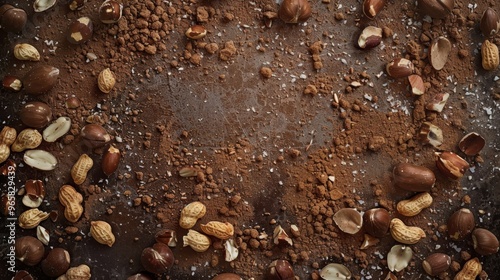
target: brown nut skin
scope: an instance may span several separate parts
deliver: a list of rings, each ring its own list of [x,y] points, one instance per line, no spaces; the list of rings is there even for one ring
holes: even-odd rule
[[[488,38],[488,37],[492,37],[500,31],[500,18],[494,9],[490,7],[488,7],[484,12],[481,19],[480,24],[480,28],[484,36]]]
[[[41,263],[41,267],[44,274],[50,277],[58,277],[62,275],[69,269],[70,265],[70,257],[69,252],[62,248],[55,248],[50,251],[45,259]]]
[[[472,233],[472,237],[474,249],[478,254],[483,255],[491,255],[497,253],[499,249],[499,242],[496,236],[490,231],[486,229],[480,228],[476,228]]]
[[[9,4],[5,4],[0,7],[0,23],[1,27],[9,32],[17,33],[21,32],[24,28],[26,24],[27,20],[27,14],[23,9],[17,8]]]
[[[16,258],[22,262],[26,265],[30,266],[34,266],[38,264],[42,259],[44,255],[45,251],[43,244],[37,238],[30,236],[25,236],[16,239],[15,244],[15,252]]]
[[[67,39],[70,43],[75,44],[80,44],[84,43],[89,40],[92,36],[93,32],[93,25],[91,19],[87,17],[82,17],[77,19],[77,20],[70,24],[67,34]]]
[[[384,236],[388,233],[391,219],[389,213],[386,209],[380,208],[374,208],[367,211],[363,214],[363,227],[365,230],[365,232],[375,237],[380,238]]]
[[[20,110],[20,119],[26,126],[34,128],[42,128],[46,126],[52,119],[52,112],[49,106],[42,102],[35,101],[33,102],[29,102],[22,106]]]
[[[274,260],[269,266],[269,271],[268,275],[269,275],[268,279],[271,280],[295,280],[295,275],[293,269],[293,268],[289,262],[285,260]]]
[[[449,268],[451,264],[451,260],[450,256],[447,255],[442,253],[433,253],[425,258],[425,259],[422,263],[423,268],[426,272],[428,274],[431,276],[436,276],[444,272]]]
[[[217,275],[211,280],[242,280],[242,279],[239,275],[232,273],[222,273]]]
[[[465,208],[461,208],[455,212],[451,215],[448,221],[447,227],[449,235],[451,239],[457,241],[464,240],[467,236],[471,234],[475,227],[475,219],[473,213],[469,209]]]
[[[83,139],[83,144],[91,148],[95,148],[102,147],[111,140],[110,136],[107,132],[101,125],[95,124],[88,124],[83,127],[81,131],[81,135]]]
[[[14,76],[9,75],[5,75],[2,81],[2,86],[6,89],[16,92],[20,91],[22,87],[22,83],[21,80]]]
[[[308,0],[284,0],[281,4],[278,11],[278,16],[286,23],[299,23],[307,21],[311,14],[311,8]]]
[[[105,175],[109,176],[117,170],[120,160],[121,155],[119,149],[115,148],[114,146],[110,146],[103,156],[101,166],[102,170]]]
[[[102,3],[102,4],[99,9],[99,18],[103,23],[110,24],[118,22],[118,21],[122,16],[123,5],[120,3],[116,1],[112,0],[107,0]]]
[[[151,276],[144,273],[138,273],[136,274],[135,274],[131,276],[130,276],[125,280],[151,280],[155,279]]]
[[[430,16],[430,17],[439,19],[444,18],[451,12],[454,7],[454,0],[418,0],[418,9],[423,13]]]
[[[436,178],[433,172],[428,168],[407,163],[399,163],[394,167],[393,172],[393,178],[395,186],[405,190],[419,192],[429,191],[434,185]]]
[[[460,140],[458,145],[460,150],[465,154],[468,156],[473,156],[477,154],[482,150],[485,145],[485,140],[482,136],[477,133],[473,132],[466,134],[461,140]]]
[[[143,250],[141,256],[141,263],[146,270],[152,273],[157,274],[162,274],[166,272],[173,266],[174,260],[173,252],[171,250],[167,245],[160,243],[155,243],[152,247],[148,247]]]
[[[28,271],[24,270],[20,270],[19,272],[18,270],[12,279],[13,280],[31,280],[35,279]]]
[[[462,178],[465,173],[469,168],[469,163],[456,154],[452,152],[445,151],[441,153],[435,152],[436,160],[436,164],[437,168],[442,174],[450,179],[455,180]]]
[[[362,6],[364,15],[368,18],[371,19],[375,18],[383,8],[385,4],[386,0],[364,0]]]
[[[35,67],[31,70],[23,77],[22,81],[25,91],[29,94],[34,95],[38,95],[49,92],[56,84],[58,79],[59,73],[59,69],[48,65],[43,65]]]

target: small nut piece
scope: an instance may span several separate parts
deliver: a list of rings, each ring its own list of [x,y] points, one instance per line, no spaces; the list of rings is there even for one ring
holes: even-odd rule
[[[426,257],[424,261],[423,260],[422,265],[427,274],[431,276],[436,276],[444,272],[449,268],[451,264],[451,260],[450,256],[447,255],[442,253],[435,253]]]
[[[29,61],[39,61],[40,59],[40,55],[37,49],[33,46],[29,44],[25,43],[20,43],[22,44],[16,44],[13,51],[14,55],[18,60]]]
[[[418,137],[421,142],[430,144],[435,147],[437,147],[441,146],[444,140],[442,130],[437,126],[429,122],[424,122],[421,127],[420,130],[419,135]]]
[[[480,274],[482,270],[482,266],[478,258],[477,257],[472,259],[471,259],[465,263],[462,269],[459,273],[455,275],[454,280],[474,280]]]
[[[205,37],[207,33],[207,32],[206,28],[200,25],[194,25],[190,27],[189,27],[187,31],[185,33],[186,37],[190,38],[191,39],[200,39]]]
[[[92,168],[93,164],[93,160],[86,154],[82,154],[77,161],[73,166],[71,170],[71,175],[76,185],[81,185],[86,179],[88,171]]]
[[[484,255],[489,255],[497,253],[499,249],[499,242],[496,236],[490,231],[486,229],[480,228],[476,228],[472,233],[472,238],[475,251],[479,254]]]
[[[428,110],[438,112],[442,112],[447,101],[450,95],[451,94],[445,93],[438,93],[434,95],[431,100],[427,103],[425,108]]]
[[[33,208],[26,211],[21,214],[18,219],[19,223],[19,226],[24,229],[31,229],[37,227],[40,223],[41,222],[45,220],[49,217],[49,213],[41,211],[37,208]]]
[[[481,19],[480,24],[480,28],[484,36],[488,37],[492,37],[500,31],[500,18],[494,9],[490,7],[488,7],[484,12]]]
[[[35,0],[33,4],[34,11],[37,12],[42,12],[49,9],[54,6],[57,1],[55,0]]]
[[[469,164],[463,158],[452,152],[448,152],[446,151],[441,153],[437,152],[435,153],[436,159],[436,165],[438,169],[442,174],[451,179],[456,180],[462,178],[465,173],[469,168]]]
[[[106,152],[104,154],[102,159],[101,166],[102,170],[105,175],[109,176],[117,170],[120,160],[121,154],[119,150],[113,146],[110,146]]]
[[[404,222],[397,218],[391,219],[390,230],[391,234],[393,238],[397,241],[401,243],[410,245],[415,244],[421,240],[421,239],[426,237],[425,233],[420,227],[412,226],[408,226],[404,224]]]
[[[387,263],[389,270],[394,272],[394,271],[398,272],[402,270],[407,267],[411,259],[412,259],[413,253],[412,249],[408,246],[397,244],[399,245],[394,245],[389,252],[387,256]]]
[[[345,280],[351,279],[352,274],[347,267],[341,264],[337,263],[330,263],[321,269],[320,273],[320,277],[323,279],[347,279]],[[291,278],[278,278],[281,279],[296,279],[293,277]]]
[[[493,43],[488,40],[485,40],[482,45],[481,48],[482,61],[482,65],[485,70],[490,71],[494,70],[499,67],[500,59],[499,50],[497,46]]]
[[[363,49],[369,49],[373,48],[377,46],[381,43],[382,39],[382,29],[378,27],[373,26],[369,26],[365,28],[364,28],[358,39],[358,46]],[[379,1],[382,2],[384,1]]]
[[[105,0],[101,5],[99,9],[99,18],[103,23],[110,24],[118,22],[119,20],[122,16],[123,5],[120,3],[116,1],[112,0]]]
[[[40,206],[45,196],[45,188],[42,181],[40,180],[27,180],[25,184],[25,193],[22,199],[22,203],[26,206],[32,208],[36,208]]]
[[[370,19],[373,19],[382,10],[384,6],[386,1],[384,0],[364,0],[362,6],[364,15]]]
[[[49,231],[40,225],[38,225],[36,229],[36,233],[38,240],[43,243],[43,244],[48,246],[48,245],[50,241],[50,236]]]
[[[42,140],[42,136],[36,129],[32,129],[28,128],[21,131],[18,135],[15,141],[12,145],[11,148],[13,152],[21,152],[27,149],[32,149],[36,148],[41,144]]]
[[[72,267],[67,270],[65,274],[66,279],[71,280],[91,280],[90,267],[84,264],[83,264],[76,267]]]
[[[199,252],[205,252],[210,247],[211,243],[210,238],[194,230],[189,229],[187,236],[183,236],[183,247],[185,247],[190,246],[194,251]]]
[[[393,170],[393,176],[394,184],[398,187],[410,191],[420,192],[425,191],[430,191],[434,184],[436,180],[434,173],[428,168],[407,163],[400,163],[395,166]]]
[[[112,228],[111,227],[107,222],[103,221],[92,221],[91,224],[90,232],[92,236],[98,243],[102,244],[107,245],[111,248],[115,241],[115,237],[112,232]]]
[[[204,216],[206,212],[206,207],[203,203],[196,201],[185,206],[181,212],[179,223],[180,226],[185,229],[189,229],[193,227],[196,223],[198,219]]]
[[[389,229],[391,219],[388,211],[382,208],[374,208],[367,211],[363,214],[363,226],[366,232],[372,236],[380,238],[386,235]]]
[[[107,68],[103,70],[102,70],[98,76],[98,86],[100,90],[104,93],[110,93],[116,83],[116,81],[114,73],[108,68]]]
[[[69,9],[73,11],[78,10],[79,10],[83,9],[84,6],[87,1],[88,0],[69,0],[68,5]]]
[[[46,128],[44,129],[43,134],[43,139],[47,142],[54,142],[65,134],[70,130],[71,126],[71,119],[68,117],[60,117],[57,119]]]
[[[201,224],[201,230],[206,234],[216,237],[220,239],[228,239],[232,237],[234,233],[234,228],[232,224],[227,222],[211,221],[206,224]]]
[[[433,200],[432,196],[427,192],[425,192],[416,195],[409,199],[400,201],[397,205],[397,209],[399,213],[403,215],[408,217],[415,216],[420,213],[423,209],[427,208],[432,204]]]
[[[269,276],[271,276],[267,279],[295,279],[295,276],[293,268],[291,264],[286,260],[279,259],[272,262],[271,262],[268,268],[269,270]]]
[[[39,95],[45,93],[49,91],[56,85],[58,78],[60,72],[58,68],[52,66],[46,65],[41,65],[36,67],[35,67],[26,74],[25,75],[22,80],[25,91],[29,94],[34,95]]]
[[[402,78],[407,77],[414,73],[415,69],[413,64],[410,60],[403,58],[397,58],[389,62],[386,66],[386,70],[389,76],[393,77],[394,78]]]
[[[93,31],[93,25],[91,19],[87,17],[82,17],[71,23],[68,29],[67,38],[68,41],[73,44],[81,44],[87,41],[92,37]]]
[[[69,185],[63,185],[59,191],[59,200],[61,204],[65,207],[64,211],[64,215],[67,220],[74,223],[80,218],[83,213],[83,208],[81,204],[83,202],[83,198],[81,194],[75,190],[76,189]]]
[[[20,79],[14,76],[9,75],[5,75],[2,81],[2,84],[5,89],[6,89],[17,92],[21,90],[22,88],[22,83]]]
[[[166,245],[162,243],[155,243],[152,247],[148,247],[143,250],[141,256],[141,263],[146,270],[152,273],[161,274],[165,273],[173,266],[174,262],[174,257],[173,253],[170,248]]]
[[[44,255],[45,251],[43,244],[37,239],[31,236],[26,236],[15,239],[15,257],[26,265],[30,266],[34,266],[38,264],[42,259]]]
[[[426,89],[425,86],[424,82],[421,76],[416,74],[411,74],[413,75],[408,76],[408,80],[410,84],[412,90],[412,94],[415,95],[422,95],[424,94]]]
[[[49,171],[55,169],[55,166],[56,168],[58,162],[56,158],[50,153],[46,151],[42,150],[29,150],[24,153],[23,160],[26,164],[34,168],[45,171]]]
[[[463,240],[472,232],[475,227],[475,219],[473,213],[469,209],[465,208],[461,208],[455,212],[451,215],[448,221],[447,227],[449,235],[451,239],[456,241]]]
[[[281,226],[282,225],[279,225],[274,229],[273,234],[274,244],[278,245],[281,244],[287,244],[291,246],[293,246],[293,241]]]
[[[361,228],[363,224],[363,219],[361,213],[354,208],[342,208],[334,214],[333,219],[335,223],[342,231],[346,233],[353,234],[357,233]]]
[[[278,16],[286,23],[301,23],[307,21],[311,14],[311,8],[308,0],[284,0],[281,4],[278,11]]]
[[[477,154],[482,150],[485,145],[485,140],[482,136],[477,133],[473,132],[471,132],[464,136],[459,142],[458,146],[461,151],[468,156],[473,156]]]
[[[27,14],[23,9],[17,8],[13,6],[8,4],[3,4],[5,5],[0,6],[0,24],[5,31],[18,33],[22,31],[26,25],[27,19]]]
[[[52,119],[52,112],[50,108],[47,104],[42,102],[35,101],[33,102],[29,102],[24,105],[20,110],[19,116],[21,120],[26,126],[34,128],[42,128],[46,126]]]
[[[430,61],[433,68],[437,70],[441,70],[443,68],[447,61],[452,48],[450,41],[445,37],[441,36],[433,40],[429,52]]]

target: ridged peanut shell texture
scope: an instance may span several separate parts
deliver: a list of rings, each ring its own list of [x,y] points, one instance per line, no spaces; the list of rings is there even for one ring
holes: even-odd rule
[[[88,171],[92,168],[93,164],[93,160],[86,154],[82,154],[77,161],[73,166],[71,170],[71,175],[75,183],[75,184],[79,185],[83,183],[85,180],[87,176]]]
[[[75,190],[72,186],[68,185],[63,185],[59,191],[59,200],[61,204],[65,207],[64,214],[65,218],[69,221],[74,223],[80,218],[83,213],[83,208],[81,204],[83,202],[83,198],[81,194]]]
[[[197,201],[189,204],[185,206],[181,212],[179,223],[180,226],[185,229],[189,229],[193,227],[196,223],[198,219],[204,216],[206,212],[206,206],[202,203]]]
[[[107,222],[103,221],[92,221],[91,223],[91,227],[90,231],[92,236],[98,243],[106,245],[110,247],[114,244],[115,240],[115,236],[112,232],[112,228],[111,227]]]

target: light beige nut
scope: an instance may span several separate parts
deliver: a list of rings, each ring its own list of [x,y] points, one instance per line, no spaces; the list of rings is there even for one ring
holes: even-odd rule
[[[68,117],[60,117],[57,119],[46,128],[44,129],[43,134],[43,139],[47,142],[54,142],[65,134],[70,130],[71,126],[71,119]]]
[[[477,276],[481,273],[482,269],[482,265],[477,257],[472,259],[471,259],[465,263],[462,269],[454,278],[454,280],[475,280]]]
[[[92,168],[93,164],[93,160],[86,154],[82,154],[77,161],[73,166],[71,170],[71,175],[75,183],[75,184],[79,185],[83,183],[86,179],[88,171]]]
[[[206,212],[206,206],[202,203],[197,201],[189,204],[184,207],[181,212],[179,223],[180,226],[185,229],[189,229],[193,227],[196,223],[198,219],[204,216]]]
[[[38,149],[39,150],[29,150],[24,153],[23,160],[26,164],[34,168],[41,170],[48,171],[52,170],[56,167],[58,162],[54,155],[47,151]]]
[[[67,280],[87,280],[91,279],[90,268],[90,267],[84,264],[74,267],[69,268],[65,274],[65,278],[62,279]]]
[[[91,224],[90,232],[92,236],[98,243],[102,244],[107,245],[111,248],[115,241],[115,237],[112,232],[112,228],[111,227],[107,222],[103,221],[92,221]]]
[[[201,224],[201,229],[204,233],[209,235],[214,236],[220,239],[228,239],[232,237],[234,233],[234,228],[232,224],[227,222],[211,221],[206,224]]]
[[[397,205],[397,209],[400,214],[410,217],[418,214],[424,209],[428,207],[432,204],[433,200],[432,196],[427,192],[423,192],[416,195],[409,199],[400,201]]]
[[[49,217],[49,213],[41,211],[37,208],[33,208],[26,211],[21,214],[18,219],[19,223],[19,226],[24,229],[31,229],[37,227],[40,223],[41,222],[45,220]]]
[[[207,251],[211,244],[210,238],[194,230],[189,230],[187,235],[183,237],[183,247],[185,247],[190,246],[194,251],[198,252],[202,252]]]
[[[36,148],[41,144],[42,140],[42,135],[35,129],[28,128],[21,131],[12,145],[11,148],[13,152],[21,152],[27,149],[32,149]]]
[[[98,76],[98,86],[100,90],[104,93],[110,93],[114,86],[115,86],[116,80],[114,73],[108,68],[102,70]]]
[[[30,61],[39,61],[40,59],[40,55],[37,49],[33,46],[29,44],[25,43],[23,43],[15,45],[14,50],[14,55],[17,59],[21,60]]]
[[[5,144],[0,144],[0,163],[2,163],[7,160],[10,155],[10,148]]]
[[[83,202],[83,198],[81,194],[75,190],[76,189],[69,185],[63,185],[59,191],[59,200],[61,204],[65,207],[64,211],[64,215],[67,220],[74,223],[80,218],[83,213],[83,208],[81,204]]]
[[[4,144],[8,147],[9,147],[13,144],[17,137],[17,133],[15,129],[8,126],[4,126],[0,133],[0,144]]]
[[[404,222],[397,218],[391,219],[390,230],[391,234],[393,238],[397,241],[401,243],[410,245],[415,244],[421,240],[421,239],[426,237],[425,232],[421,228],[414,226],[408,226],[404,224]]]
[[[485,70],[491,71],[496,69],[499,65],[500,61],[499,54],[499,50],[497,46],[493,43],[488,40],[485,40],[482,45],[481,48],[482,61],[482,65]]]

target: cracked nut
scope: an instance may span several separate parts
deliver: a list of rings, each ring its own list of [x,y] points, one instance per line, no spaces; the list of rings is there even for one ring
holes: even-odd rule
[[[386,235],[389,229],[391,219],[388,211],[382,208],[374,208],[367,211],[363,214],[363,226],[366,232],[372,236],[380,238]]]
[[[369,49],[373,48],[377,46],[381,43],[382,39],[382,29],[378,27],[373,26],[369,26],[365,28],[364,28],[358,39],[358,46],[363,49]]]
[[[65,276],[67,278],[62,278],[70,280],[72,279],[79,280],[90,280],[91,278],[90,267],[84,264],[82,264],[74,268],[73,266],[66,271]]]
[[[352,275],[352,274],[347,267],[341,264],[337,263],[330,263],[321,269],[320,274],[321,278],[324,279],[351,279]],[[286,278],[281,278],[284,279]],[[290,278],[293,279],[295,278]]]
[[[59,190],[59,200],[61,204],[65,207],[64,211],[64,215],[67,220],[74,223],[80,218],[83,213],[83,209],[82,205],[83,199],[82,195],[76,191],[76,189],[69,185],[63,185]]]
[[[447,255],[442,253],[433,253],[425,258],[425,259],[422,263],[423,268],[428,275],[432,276],[436,276],[444,272],[449,268],[451,264],[451,260],[450,256]]]
[[[424,122],[421,127],[419,132],[419,136],[418,137],[420,141],[426,144],[429,144],[435,147],[438,147],[442,145],[444,140],[442,130],[437,126],[429,122]]]
[[[176,247],[177,240],[176,236],[176,232],[173,230],[168,229],[165,229],[158,231],[155,236],[156,243],[157,242],[162,243],[167,245],[170,247]]]
[[[83,9],[84,6],[87,1],[88,0],[71,0],[68,2],[68,6],[70,10],[74,11]]]
[[[445,93],[438,93],[433,96],[433,97],[426,105],[426,109],[431,111],[440,112],[443,110],[446,103],[450,95],[451,94]]]
[[[37,12],[42,12],[47,10],[54,6],[57,1],[55,0],[35,0],[33,4],[34,11]]]
[[[99,73],[98,78],[98,86],[100,90],[104,93],[110,93],[116,83],[116,79],[114,73],[108,68],[106,68]]]
[[[408,80],[410,84],[412,90],[412,94],[415,95],[422,95],[424,94],[426,89],[425,86],[424,82],[421,76],[416,74],[413,74],[408,76]]]
[[[219,273],[221,274],[217,274],[212,280],[242,280],[242,279],[239,275],[232,273]]]
[[[2,28],[9,32],[19,33],[23,30],[27,22],[27,13],[23,9],[17,8],[9,4],[5,4],[0,7],[0,24]]]
[[[49,217],[49,213],[41,211],[37,208],[33,208],[26,211],[21,214],[18,219],[19,225],[21,228],[26,229],[31,229],[37,227],[41,222],[45,220]]]
[[[198,232],[190,229],[185,237],[184,235],[183,238],[183,247],[187,247],[187,246],[191,247],[194,251],[199,252],[204,252],[209,249],[209,248],[211,244],[210,238],[205,235]]]
[[[440,153],[438,152],[435,153],[436,159],[436,165],[438,170],[445,176],[453,180],[457,180],[463,177],[465,173],[469,168],[469,164],[462,158],[456,154],[452,152],[445,151]]]
[[[31,70],[24,76],[22,80],[25,91],[29,94],[34,95],[38,95],[43,94],[48,92],[56,85],[60,72],[58,68],[52,66],[46,65],[41,65],[35,67]]]
[[[409,246],[399,245],[394,245],[389,252],[387,256],[387,264],[390,271],[400,272],[401,271],[408,266],[409,263],[413,255],[413,251],[412,250]]]
[[[493,43],[488,40],[485,40],[482,45],[481,48],[482,61],[482,65],[485,70],[490,71],[494,70],[499,67],[500,60],[500,56],[498,47]]]
[[[54,142],[58,139],[64,135],[70,130],[71,126],[71,119],[68,117],[59,117],[46,128],[44,129],[43,134],[43,139],[47,142]]]
[[[393,170],[393,176],[394,184],[398,187],[405,190],[419,192],[426,191],[430,191],[435,184],[436,178],[432,170],[422,166],[419,166],[408,163],[400,163],[395,166]]]
[[[364,0],[362,6],[364,15],[368,18],[371,19],[375,18],[380,12],[383,8],[385,4],[386,0]]]
[[[18,135],[14,143],[12,144],[11,148],[13,152],[21,152],[27,149],[34,149],[38,147],[41,143],[42,141],[42,136],[36,129],[32,129],[28,128],[21,131]]]
[[[485,145],[485,140],[482,136],[475,132],[471,132],[464,136],[459,142],[458,146],[461,151],[468,156],[473,156],[477,154],[482,150]]]
[[[269,265],[268,269],[269,273],[269,277],[268,279],[278,280],[283,279],[295,279],[295,274],[292,266],[287,260],[277,259],[279,260],[275,260]]]
[[[40,180],[27,180],[25,184],[25,193],[22,199],[22,203],[26,206],[32,208],[36,208],[40,206],[45,196],[45,188],[42,181]]]
[[[110,247],[114,244],[115,240],[115,236],[112,232],[112,228],[111,227],[107,222],[103,221],[92,221],[91,224],[90,232],[92,236],[98,243],[106,245]]]
[[[415,216],[420,213],[423,209],[428,208],[432,204],[433,200],[432,196],[428,192],[424,192],[416,195],[409,199],[398,202],[397,206],[397,210],[401,215],[409,217]]]
[[[287,244],[291,246],[293,246],[293,241],[281,226],[282,225],[279,225],[274,229],[273,234],[274,244],[278,245],[281,244]]]
[[[225,249],[225,260],[226,262],[230,262],[234,260],[238,257],[239,253],[239,251],[233,239],[228,239],[223,245]]]
[[[117,170],[120,160],[121,154],[119,150],[113,146],[110,146],[103,156],[101,166],[102,170],[105,175],[109,176]]]
[[[55,248],[50,251],[45,259],[41,263],[41,267],[44,274],[48,276],[53,278],[58,277],[66,273],[70,266],[70,256],[68,251],[62,248]]]
[[[472,233],[472,237],[474,249],[478,254],[483,255],[489,255],[497,253],[499,249],[499,242],[496,236],[490,231],[486,229],[480,228],[476,228]]]
[[[346,233],[353,234],[357,233],[361,228],[363,224],[363,219],[361,213],[354,208],[343,208],[338,211],[334,214],[333,219],[335,223],[342,231]]]
[[[2,163],[6,161],[10,155],[10,147],[5,144],[0,144],[0,163]]]
[[[0,144],[4,144],[8,147],[9,147],[13,144],[17,137],[17,132],[15,129],[8,126],[4,126],[0,132]]]
[[[92,168],[93,164],[93,160],[86,154],[82,154],[77,161],[73,166],[71,170],[71,176],[73,180],[76,185],[81,185],[86,179],[89,170]]]
[[[2,81],[2,84],[5,89],[17,92],[21,90],[22,88],[22,83],[20,79],[14,76],[9,75],[5,75]]]
[[[404,222],[397,218],[391,219],[390,227],[390,231],[393,238],[398,242],[405,244],[410,245],[418,243],[421,239],[426,237],[425,233],[420,227],[412,226],[408,226],[404,224]]]
[[[148,247],[143,250],[141,256],[141,263],[146,270],[152,273],[157,274],[161,274],[165,273],[173,266],[174,262],[174,257],[173,253],[170,248],[166,245],[162,243],[155,243],[152,247]]]
[[[198,219],[204,216],[206,212],[206,206],[202,203],[197,201],[189,204],[184,207],[181,212],[179,223],[180,226],[185,229],[189,229],[193,227],[196,223]]]
[[[105,0],[101,5],[99,9],[99,18],[103,23],[110,24],[118,22],[122,16],[123,5],[120,3],[116,1],[112,0]]]
[[[281,4],[278,11],[278,17],[286,23],[301,23],[307,21],[311,15],[311,8],[308,0],[284,0]]]
[[[488,7],[484,12],[481,19],[480,24],[480,28],[482,32],[485,37],[492,37],[500,31],[500,18],[494,9],[490,7]]]
[[[234,233],[234,228],[232,224],[227,222],[210,221],[206,224],[201,224],[201,230],[206,234],[216,237],[220,239],[228,239],[232,237]]]
[[[15,255],[17,259],[26,265],[30,266],[34,266],[38,264],[42,259],[44,255],[45,251],[43,244],[37,239],[31,236],[26,236],[15,239]]]
[[[48,246],[48,245],[50,241],[50,236],[49,231],[42,226],[40,225],[38,225],[36,229],[36,231],[37,239],[41,241],[43,244]]]
[[[37,49],[33,46],[29,44],[25,43],[20,43],[22,44],[17,44],[14,46],[14,50],[13,52],[16,59],[24,61],[39,61],[40,59],[40,54]]]
[[[45,171],[49,171],[55,169],[58,163],[57,159],[50,153],[46,151],[42,150],[29,150],[24,153],[23,160],[26,164],[34,168]]]
[[[450,217],[447,225],[448,233],[451,239],[456,241],[463,240],[474,230],[475,226],[475,219],[473,213],[469,209],[465,208],[461,208],[453,213]]]
[[[207,33],[207,31],[205,27],[200,25],[194,25],[190,27],[189,27],[187,31],[185,33],[186,37],[190,38],[191,39],[200,39],[205,37]]]
[[[389,76],[393,77],[394,78],[402,78],[407,77],[413,74],[414,74],[415,69],[413,64],[410,60],[403,58],[397,58],[389,62],[386,66],[386,70]]]
[[[35,101],[33,102],[29,102],[22,106],[19,113],[21,121],[28,127],[37,128],[42,128],[46,126],[52,119],[52,112],[49,106],[42,102]]]
[[[478,258],[477,257],[467,261],[464,265],[461,271],[457,274],[455,276],[454,280],[472,280],[476,279],[479,274],[480,274],[482,270],[482,266]]]
[[[418,7],[418,9],[425,14],[428,15],[433,18],[440,19],[444,18],[453,10],[454,6],[454,0],[419,0],[417,1]]]
[[[82,129],[80,135],[81,135],[83,139],[83,143],[87,146],[91,148],[95,148],[102,147],[106,144],[111,140],[111,137],[107,132],[101,125],[97,124],[86,124]]]
[[[91,19],[87,17],[81,17],[77,19],[77,20],[70,24],[69,29],[68,27],[67,39],[70,43],[75,44],[81,44],[87,41],[92,37],[93,31],[93,25]]]

